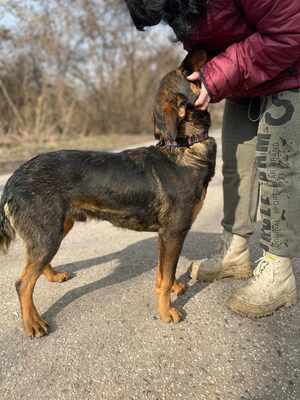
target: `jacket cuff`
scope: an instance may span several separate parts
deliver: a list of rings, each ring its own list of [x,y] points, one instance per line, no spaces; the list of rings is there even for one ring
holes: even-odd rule
[[[211,102],[215,102],[219,100],[215,100],[216,97],[211,89],[208,84],[207,81],[206,77],[202,68],[202,70],[199,71],[201,84],[204,85],[207,91],[209,96],[210,96]]]
[[[224,100],[221,98],[219,98],[217,90],[215,86],[211,80],[209,78],[205,72],[205,66],[201,69],[200,74],[200,79],[202,84],[204,85],[207,92],[209,95],[211,104],[212,103],[216,103],[219,101]]]

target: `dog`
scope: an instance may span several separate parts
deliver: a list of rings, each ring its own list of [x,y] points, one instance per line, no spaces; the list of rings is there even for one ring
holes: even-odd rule
[[[191,101],[197,92],[186,79],[187,65],[191,60],[187,58],[177,70],[170,73],[162,80],[157,96],[154,114],[155,126],[155,136],[160,140],[159,145],[112,153],[88,151],[62,150],[39,155],[19,167],[6,183],[0,203],[0,249],[7,251],[17,232],[25,245],[27,259],[24,270],[16,283],[25,334],[31,337],[39,337],[48,333],[48,324],[39,314],[33,302],[33,291],[38,278],[43,274],[50,282],[62,282],[71,278],[68,273],[55,271],[50,263],[58,250],[63,239],[77,221],[85,222],[89,219],[106,220],[118,227],[140,231],[158,232],[159,253],[157,269],[156,288],[160,318],[165,322],[178,322],[181,318],[179,311],[171,305],[171,290],[178,295],[184,292],[186,286],[175,280],[176,268],[185,237],[202,206],[209,182],[214,174],[216,151],[216,141],[207,135],[210,122],[209,113],[193,109]]]

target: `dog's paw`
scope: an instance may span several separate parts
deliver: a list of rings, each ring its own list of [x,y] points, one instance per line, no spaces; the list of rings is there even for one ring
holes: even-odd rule
[[[186,284],[185,284],[181,282],[176,281],[176,283],[175,281],[172,287],[172,292],[173,292],[178,296],[183,295],[187,288]]]
[[[26,320],[24,320],[24,327],[25,335],[33,338],[34,337],[41,337],[47,334],[48,332],[48,323],[44,320],[39,317],[40,316],[33,316],[33,317]]]
[[[183,283],[178,281],[175,281],[171,289],[172,293],[174,293],[178,296],[183,295],[187,288],[186,284]],[[155,293],[158,295],[160,295],[162,292],[161,288],[157,287],[155,289]]]
[[[182,318],[182,316],[178,310],[174,307],[172,307],[165,313],[160,315],[160,318],[163,322],[168,323],[172,323],[170,322],[176,323],[180,322]]]
[[[64,282],[70,279],[71,278],[71,274],[68,272],[54,272],[48,279],[49,282],[53,282],[60,283]]]

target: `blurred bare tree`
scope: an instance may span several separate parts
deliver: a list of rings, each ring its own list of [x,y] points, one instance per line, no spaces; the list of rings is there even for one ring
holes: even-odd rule
[[[0,141],[29,140],[46,140],[52,135],[62,135],[69,136],[81,134],[136,133],[148,132],[152,129],[151,114],[154,93],[160,78],[168,71],[174,68],[179,62],[178,49],[168,41],[165,32],[160,31],[140,33],[133,28],[122,0],[29,0],[11,0],[0,3]]]

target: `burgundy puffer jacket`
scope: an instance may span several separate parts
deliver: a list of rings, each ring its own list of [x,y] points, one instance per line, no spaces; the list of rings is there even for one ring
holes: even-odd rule
[[[300,87],[300,0],[209,0],[207,19],[200,19],[195,24],[190,36],[184,43],[185,49],[189,51],[196,47],[202,48],[219,54],[206,64],[201,72],[204,83],[214,103],[226,97],[245,96],[258,96],[265,95],[288,89]]]

